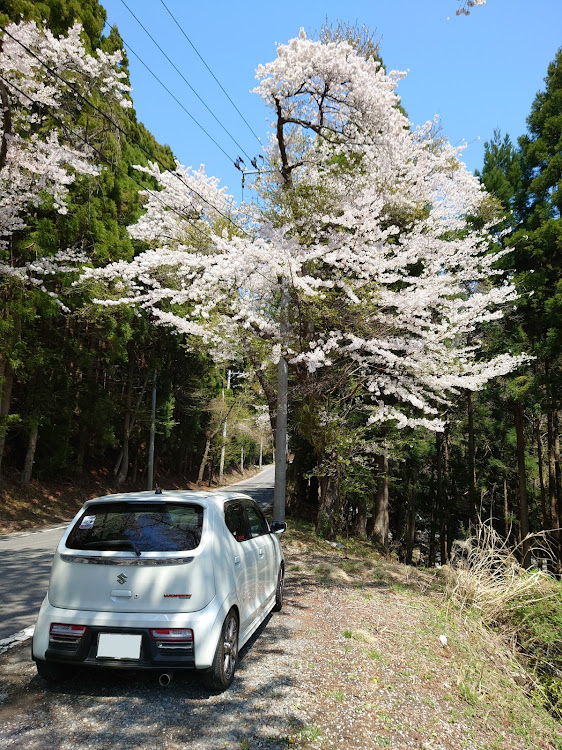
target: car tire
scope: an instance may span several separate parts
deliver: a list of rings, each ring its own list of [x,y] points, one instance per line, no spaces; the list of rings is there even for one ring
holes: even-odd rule
[[[231,609],[224,620],[212,667],[204,676],[205,685],[209,688],[216,691],[222,691],[227,689],[232,683],[238,660],[238,651],[239,623],[237,614],[235,610]]]
[[[283,605],[284,585],[284,571],[282,566],[279,570],[277,586],[276,590],[275,603],[273,609],[273,611],[277,612],[281,611]]]
[[[71,674],[71,669],[69,665],[65,665],[52,662],[42,661],[37,660],[36,665],[38,675],[46,681],[50,683],[60,683],[70,678]]]

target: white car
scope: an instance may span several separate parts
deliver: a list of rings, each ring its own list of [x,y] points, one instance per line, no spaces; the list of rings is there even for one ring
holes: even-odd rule
[[[282,609],[285,562],[278,536],[286,529],[286,523],[274,522],[270,527],[257,503],[244,494],[229,492],[158,491],[110,495],[86,502],[65,532],[54,555],[48,591],[40,610],[33,637],[32,652],[40,676],[51,681],[60,680],[80,666],[95,666],[159,670],[161,684],[167,684],[174,669],[201,669],[209,688],[225,690],[232,682],[240,649],[272,610]]]

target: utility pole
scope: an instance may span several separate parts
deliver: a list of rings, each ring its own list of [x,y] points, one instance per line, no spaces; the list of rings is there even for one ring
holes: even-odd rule
[[[226,441],[227,433],[227,417],[225,417],[222,433],[222,442],[220,459],[219,472],[219,477],[218,481],[220,486],[222,484],[224,472],[225,456]],[[229,368],[227,374],[227,390],[230,390],[231,372]],[[222,393],[223,403],[225,400],[225,392],[224,387]]]
[[[278,373],[277,411],[275,438],[275,479],[273,509],[273,521],[285,521],[286,491],[286,468],[287,446],[288,375],[288,362],[282,355],[279,360]],[[281,335],[284,340],[287,327],[286,318],[288,306],[288,296],[284,283],[281,292]]]

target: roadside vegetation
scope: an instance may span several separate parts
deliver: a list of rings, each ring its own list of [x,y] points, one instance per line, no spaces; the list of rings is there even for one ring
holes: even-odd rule
[[[473,540],[470,554],[463,567],[419,568],[405,565],[375,552],[372,545],[357,538],[341,537],[331,543],[317,537],[311,524],[291,519],[285,550],[288,560],[288,576],[299,579],[299,587],[309,582],[319,586],[349,587],[356,600],[376,600],[378,591],[385,591],[393,600],[421,614],[412,634],[403,633],[397,648],[406,649],[405,669],[418,677],[421,685],[431,685],[435,693],[430,697],[423,691],[425,700],[437,704],[441,699],[450,704],[449,721],[468,721],[484,713],[486,726],[498,735],[495,741],[472,737],[475,747],[502,750],[510,746],[509,734],[522,738],[525,748],[562,748],[561,714],[562,658],[560,639],[562,620],[562,588],[560,583],[547,574],[537,570],[524,570],[499,538],[486,531]],[[389,642],[373,636],[372,628],[348,626],[342,630],[346,650],[361,650],[365,672],[374,664],[384,665],[390,660]],[[345,700],[337,689],[331,692],[334,702]],[[387,626],[393,629],[389,614]]]
[[[514,553],[494,530],[492,526],[483,524],[476,535],[462,546],[466,553],[457,568],[446,568],[447,596],[461,611],[473,615],[487,627],[495,630],[512,649],[525,669],[531,684],[531,694],[534,700],[539,700],[558,720],[562,717],[562,583],[538,567],[526,570],[521,567]],[[549,549],[542,544],[536,550],[538,563],[545,565],[553,562]]]

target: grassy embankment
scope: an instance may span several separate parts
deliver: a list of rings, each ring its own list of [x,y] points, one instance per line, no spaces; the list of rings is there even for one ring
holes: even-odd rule
[[[518,737],[526,748],[562,748],[562,584],[542,572],[522,570],[509,550],[485,533],[470,553],[470,566],[454,570],[448,567],[435,570],[408,567],[376,554],[368,543],[353,539],[339,538],[339,548],[315,537],[311,525],[290,519],[287,555],[289,573],[310,584],[351,586],[354,596],[372,598],[374,606],[381,606],[376,591],[382,588],[408,607],[424,613],[408,648],[413,672],[419,671],[421,683],[431,677],[436,704],[450,701],[450,714],[446,720],[481,724],[485,715],[486,734],[497,735],[497,745],[487,739],[482,745],[475,736],[476,746],[506,750],[506,734]],[[385,659],[380,644],[375,650],[366,648],[366,658]],[[352,640],[365,639],[365,633],[351,631],[342,635]],[[434,647],[444,636],[446,640],[441,649]]]

